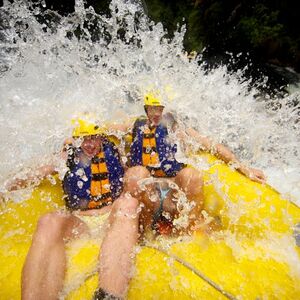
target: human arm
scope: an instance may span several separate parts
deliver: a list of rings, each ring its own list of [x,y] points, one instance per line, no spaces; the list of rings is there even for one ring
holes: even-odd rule
[[[200,135],[197,131],[192,128],[186,129],[186,134],[194,141],[200,145],[199,150],[210,152],[226,163],[234,166],[234,168],[247,177],[252,180],[261,183],[266,183],[266,177],[262,171],[254,168],[249,167],[241,163],[230,149],[224,145],[219,143],[215,144],[207,137]]]
[[[47,164],[37,168],[34,170],[29,171],[23,174],[17,174],[11,179],[6,182],[5,187],[7,191],[14,191],[20,189],[25,188],[38,182],[44,178],[50,175],[54,175],[56,173],[55,168],[55,166],[51,164]]]
[[[58,167],[62,161],[65,162],[69,155],[68,151],[69,151],[74,143],[74,139],[71,138],[64,141],[62,151],[47,158],[47,163],[39,166],[33,169],[26,170],[22,170],[11,178],[6,181],[5,186],[6,191],[14,191],[20,189],[25,188],[32,185],[38,184],[40,181],[48,176],[56,174]]]

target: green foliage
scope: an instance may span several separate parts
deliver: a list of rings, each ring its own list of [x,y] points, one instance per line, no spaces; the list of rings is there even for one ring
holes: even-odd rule
[[[183,17],[187,28],[184,44],[187,51],[195,50],[199,52],[206,46],[213,51],[221,53],[227,51],[235,53],[244,52],[250,52],[259,59],[270,60],[285,65],[291,65],[300,71],[300,39],[299,24],[300,12],[296,9],[293,0],[222,0],[190,0],[186,1],[182,0],[143,0],[146,4],[150,18],[156,22],[161,22],[168,31],[169,37],[180,26],[183,24]]]
[[[244,37],[248,41],[251,46],[257,47],[267,40],[274,39],[272,40],[280,39],[284,32],[284,27],[282,24],[278,23],[278,19],[279,11],[270,11],[264,4],[258,4],[254,7],[254,11],[253,15],[244,17],[239,21],[238,27],[240,31],[240,35]]]
[[[201,22],[201,16],[197,10],[193,10],[188,16],[186,20],[187,22],[187,31],[185,39],[185,47],[188,51],[192,51],[193,50],[197,52],[201,52],[205,46],[204,47],[205,33],[205,28],[203,24]]]

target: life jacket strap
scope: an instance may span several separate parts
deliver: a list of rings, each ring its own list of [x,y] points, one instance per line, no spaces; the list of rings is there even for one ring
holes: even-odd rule
[[[148,154],[153,153],[151,152],[155,152],[156,154],[157,150],[156,147],[143,147],[143,153]]]
[[[95,196],[92,197],[93,201],[100,201],[107,200],[107,199],[112,197],[112,196],[111,192],[109,192],[107,193]]]
[[[98,156],[92,158],[92,163],[96,164],[101,163],[105,163],[105,158],[103,157],[96,157]]]
[[[107,192],[109,193],[102,194],[98,196],[93,196],[91,201],[89,202],[88,207],[89,208],[100,208],[111,204],[112,202],[112,196],[111,192]]]
[[[102,172],[104,173],[100,173],[92,174],[92,180],[95,181],[101,181],[107,179],[109,175],[108,172]]]
[[[155,138],[155,133],[145,133],[144,132],[143,137],[147,139],[151,139]]]

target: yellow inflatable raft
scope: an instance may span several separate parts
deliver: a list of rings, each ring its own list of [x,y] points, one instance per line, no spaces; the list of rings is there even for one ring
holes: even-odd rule
[[[300,253],[293,235],[294,226],[300,222],[300,209],[289,201],[282,199],[278,193],[269,187],[252,182],[220,161],[209,155],[201,155],[194,158],[196,165],[208,165],[204,172],[205,184],[204,188],[205,198],[205,208],[208,218],[212,217],[219,221],[221,229],[208,235],[196,233],[192,237],[170,238],[160,236],[145,246],[140,246],[136,259],[136,272],[131,282],[128,295],[128,299],[300,299]],[[17,203],[9,201],[2,205],[0,219],[1,232],[0,259],[0,299],[20,299],[20,282],[22,265],[31,242],[31,236],[35,229],[38,218],[43,214],[63,206],[61,182],[44,181],[32,193],[28,200]],[[66,299],[91,299],[98,282],[96,268],[100,242],[93,240],[78,240],[68,245],[68,265],[65,283],[64,294]]]

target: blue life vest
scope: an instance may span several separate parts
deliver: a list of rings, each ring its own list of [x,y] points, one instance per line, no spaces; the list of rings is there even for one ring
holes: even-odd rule
[[[69,158],[69,170],[66,174],[63,181],[63,188],[67,197],[66,202],[67,207],[71,209],[87,209],[89,203],[92,199],[90,192],[92,178],[91,165],[91,161],[88,165],[84,165],[79,159],[79,155],[82,150],[73,148],[74,153],[73,157]],[[120,156],[118,151],[113,143],[107,140],[103,144],[103,149],[105,157],[105,160],[108,171],[108,176],[110,184],[110,189],[112,200],[114,200],[119,197],[123,189],[123,182],[124,170],[120,160]]]
[[[167,142],[168,132],[166,127],[160,124],[156,128],[155,132],[156,148],[159,157],[160,169],[165,173],[165,177],[173,177],[177,175],[177,173],[185,167],[185,164],[177,162],[175,158],[175,155],[177,151],[177,144],[172,145]],[[131,145],[130,152],[130,162],[131,166],[143,165],[143,158],[142,160],[143,152],[143,146],[144,130],[146,123],[146,119],[142,118],[144,119],[139,119],[135,122],[133,130],[133,141]]]

